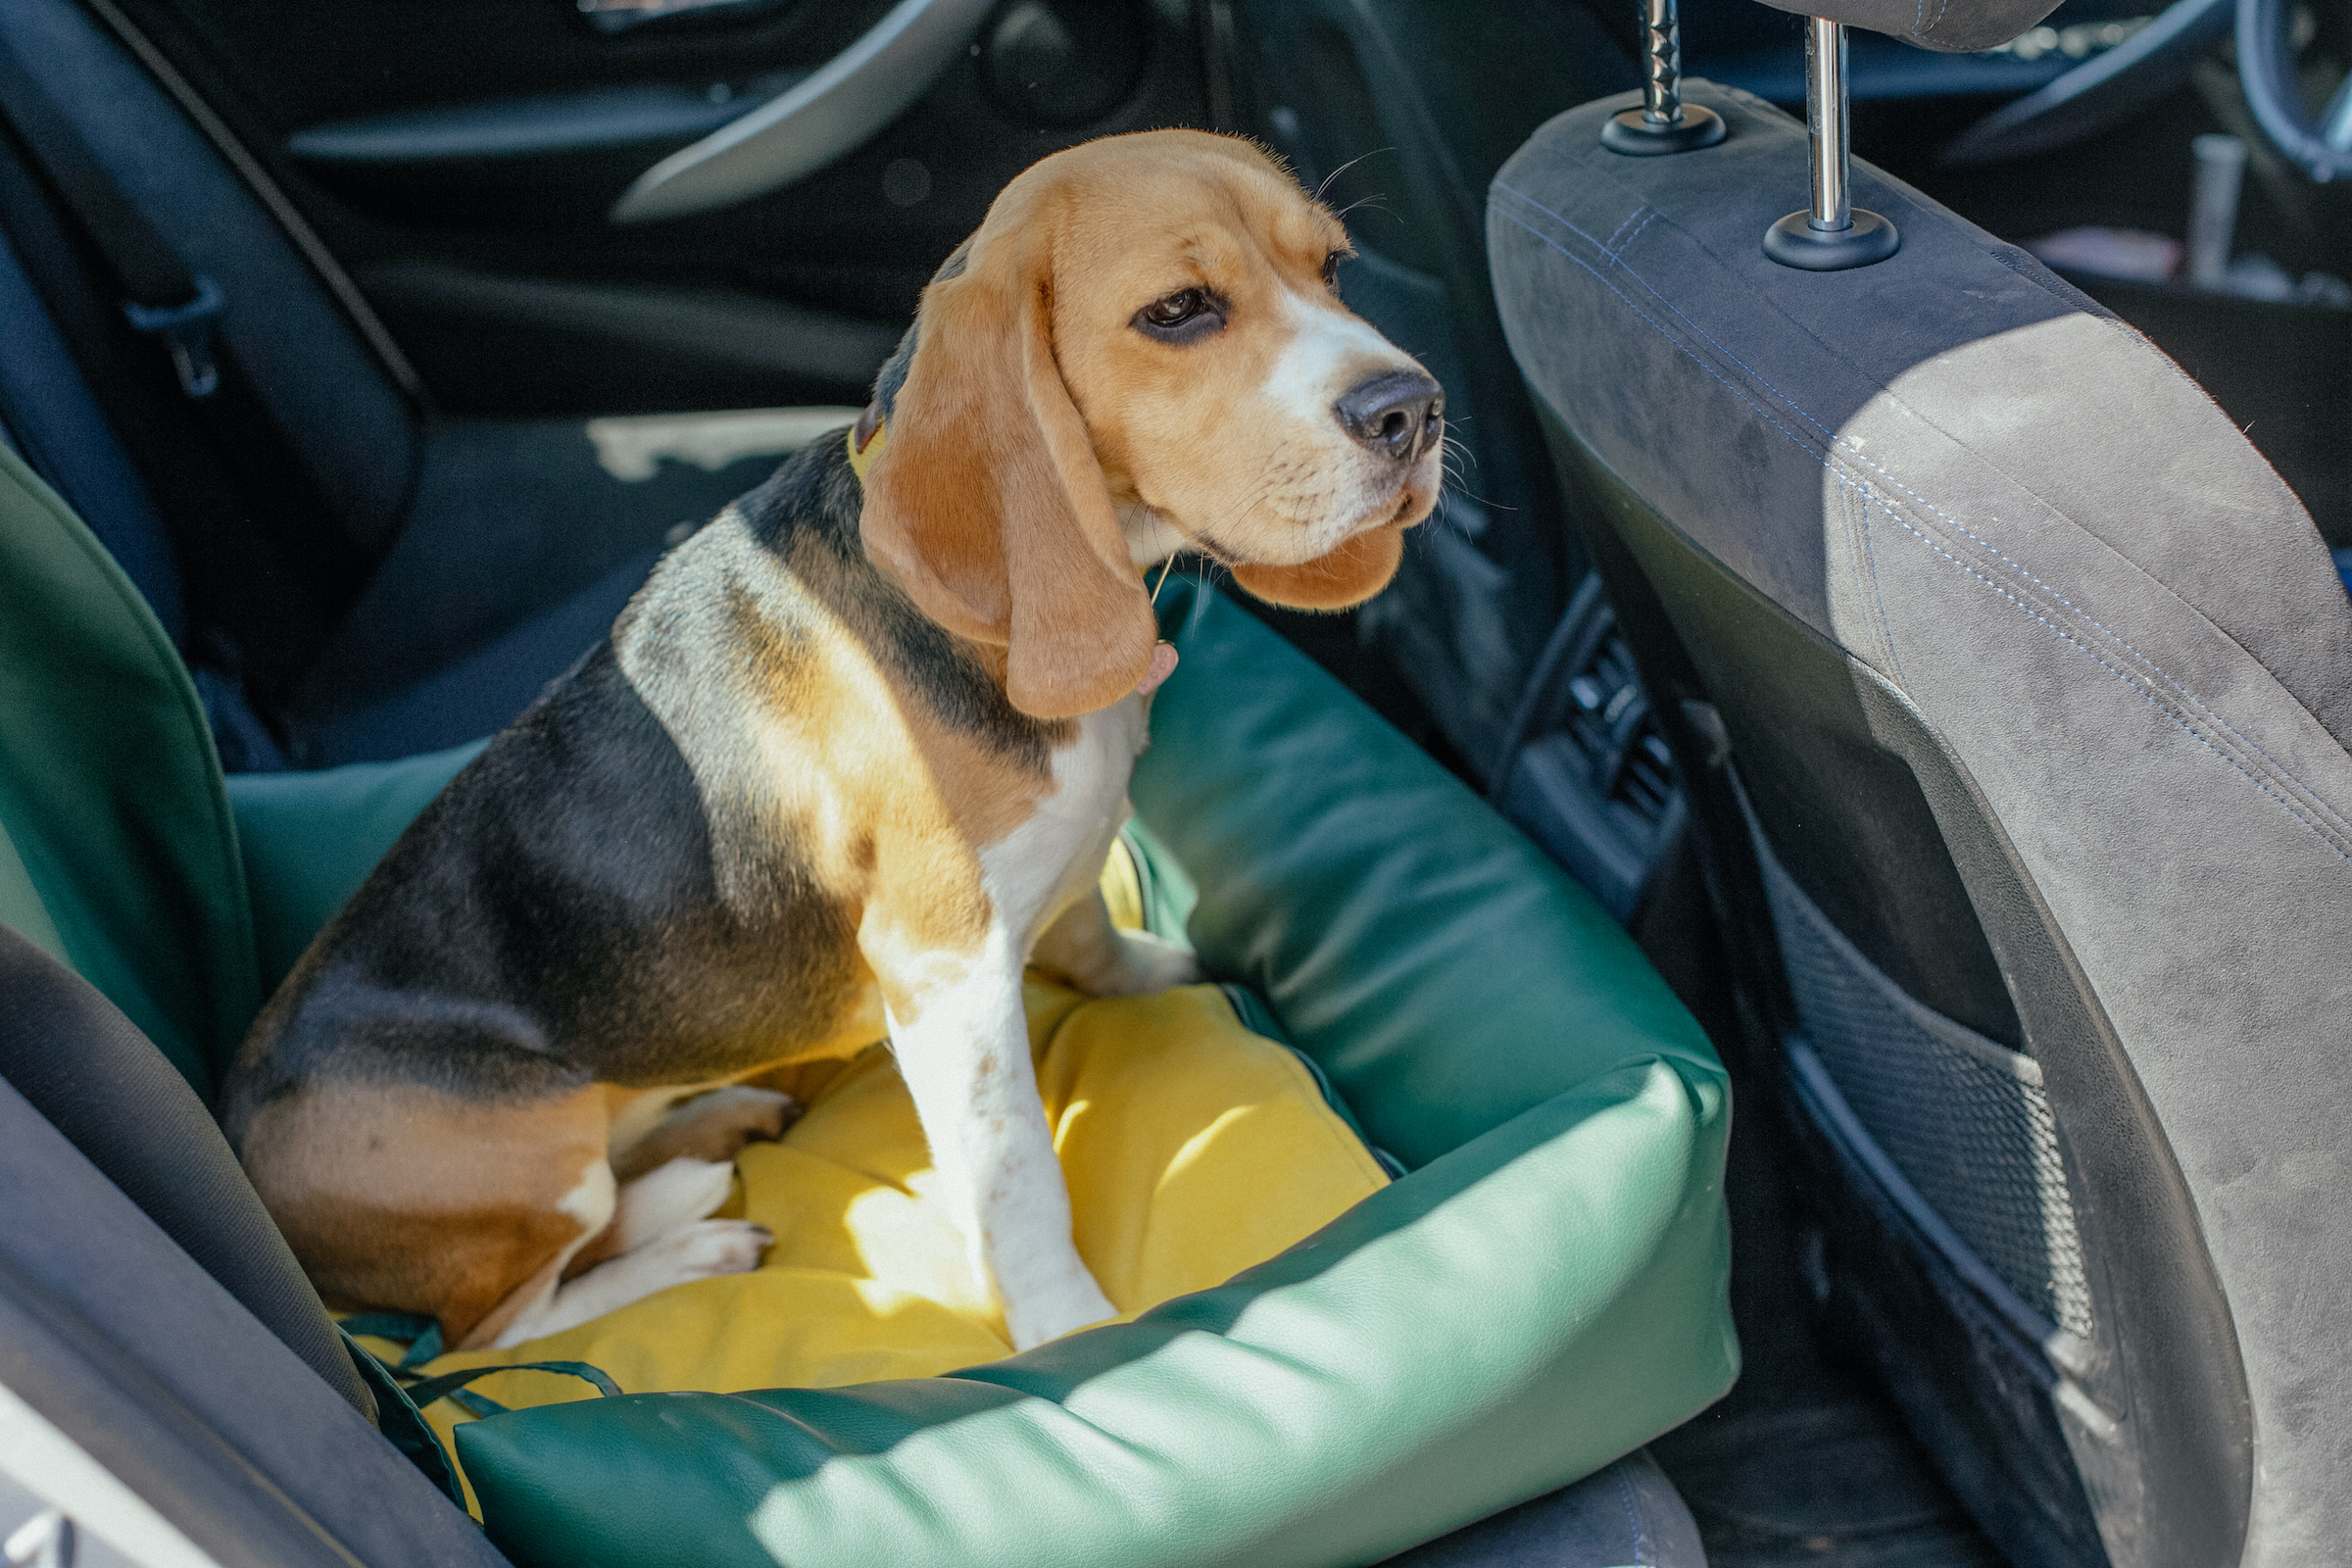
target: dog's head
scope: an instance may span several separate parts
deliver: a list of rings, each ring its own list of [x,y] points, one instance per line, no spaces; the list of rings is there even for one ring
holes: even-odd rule
[[[925,612],[956,634],[1005,647],[1009,700],[1035,716],[1063,717],[1103,708],[1134,687],[1148,665],[1156,632],[1137,567],[1190,546],[1225,563],[1245,589],[1280,605],[1338,610],[1376,594],[1396,570],[1403,530],[1427,516],[1439,491],[1444,395],[1426,371],[1340,304],[1331,277],[1348,243],[1340,221],[1259,150],[1239,139],[1190,131],[1158,131],[1099,140],[1044,159],[1005,187],[979,229],[926,289],[914,332],[880,387],[887,436],[867,474],[861,529],[868,555],[894,572]]]

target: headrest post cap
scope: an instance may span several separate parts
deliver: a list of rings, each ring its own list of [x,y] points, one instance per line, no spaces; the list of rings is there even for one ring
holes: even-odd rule
[[[1679,28],[1676,0],[1641,0],[1644,80],[1642,107],[1613,116],[1602,127],[1600,141],[1606,149],[1629,156],[1655,156],[1678,153],[1713,145],[1725,139],[1726,126],[1720,116],[1702,107],[1685,105],[1680,98]]]
[[[1875,264],[1896,253],[1900,242],[1895,226],[1880,215],[1853,209],[1850,202],[1850,158],[1845,26],[1823,17],[1807,18],[1807,121],[1810,152],[1811,203],[1808,210],[1788,215],[1771,225],[1762,240],[1766,256],[1780,265],[1815,271],[1841,270]]]
[[[1722,117],[1701,105],[1680,104],[1679,121],[1667,123],[1650,122],[1644,110],[1628,110],[1610,118],[1603,125],[1599,141],[1605,149],[1627,156],[1660,156],[1691,151],[1723,142],[1728,130]]]

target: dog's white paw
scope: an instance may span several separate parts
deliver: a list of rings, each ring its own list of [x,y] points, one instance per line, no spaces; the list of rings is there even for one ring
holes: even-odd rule
[[[773,1244],[774,1236],[766,1227],[743,1220],[705,1220],[679,1227],[607,1266],[642,1261],[648,1277],[658,1273],[669,1276],[652,1290],[686,1281],[748,1272],[757,1267],[762,1253]]]
[[[747,1221],[707,1219],[680,1226],[588,1271],[564,1289],[590,1298],[581,1305],[594,1305],[594,1316],[678,1284],[752,1271],[775,1238],[766,1228]]]
[[[1116,964],[1097,985],[1088,988],[1097,996],[1142,996],[1200,981],[1202,973],[1196,956],[1186,948],[1147,932],[1121,930],[1115,933],[1118,940]]]
[[[625,1255],[681,1227],[708,1217],[725,1202],[732,1189],[733,1165],[680,1156],[626,1184],[619,1192],[617,1215],[619,1230],[617,1251]]]
[[[753,1270],[774,1237],[765,1228],[746,1221],[702,1219],[678,1227],[586,1271],[523,1313],[494,1342],[496,1348],[509,1348],[574,1327],[675,1285]]]
[[[663,1129],[713,1136],[735,1143],[777,1140],[799,1115],[802,1107],[794,1097],[774,1090],[741,1084],[721,1087],[686,1101],[672,1110],[663,1122]],[[720,1157],[714,1153],[706,1153],[701,1157]]]
[[[798,1117],[802,1108],[794,1097],[769,1089],[733,1085],[690,1096],[671,1104],[649,1126],[641,1126],[634,1107],[624,1114],[629,1120],[615,1127],[611,1153],[616,1172],[628,1183],[679,1158],[729,1165],[750,1143],[775,1141]]]
[[[1024,1300],[1005,1302],[1006,1325],[1016,1350],[1025,1350],[1074,1331],[1117,1316],[1117,1308],[1107,1299],[1090,1275],[1082,1271],[1049,1291],[1030,1293]]]

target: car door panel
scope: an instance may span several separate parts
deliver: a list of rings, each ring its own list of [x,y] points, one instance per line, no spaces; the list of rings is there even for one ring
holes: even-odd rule
[[[729,7],[608,32],[569,0],[395,0],[292,9],[238,0],[122,0],[124,14],[204,94],[360,284],[443,408],[462,414],[520,416],[861,401],[933,269],[978,222],[998,188],[1039,156],[1101,134],[1210,120],[1197,26],[1186,0],[1009,0],[984,18],[972,42],[907,111],[849,156],[766,194],[689,217],[622,225],[610,220],[614,204],[649,168],[792,89],[894,11],[886,0]]]

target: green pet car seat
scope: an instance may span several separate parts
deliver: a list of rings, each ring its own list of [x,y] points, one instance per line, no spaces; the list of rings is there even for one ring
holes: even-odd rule
[[[1212,590],[1170,585],[1161,613],[1182,655],[1133,784],[1146,902],[1156,930],[1195,945],[1211,976],[1250,987],[1404,1176],[1300,1245],[1218,1287],[1025,1353],[944,1377],[822,1390],[627,1396],[500,1413],[462,1427],[457,1445],[488,1540],[361,1420],[370,1412],[434,1469],[384,1379],[366,1391],[201,1107],[274,978],[470,750],[359,768],[223,779],[189,677],[130,582],[52,491],[0,449],[0,1183],[37,1155],[58,1198],[0,1219],[0,1316],[30,1292],[89,1331],[42,1364],[0,1348],[0,1381],[220,1560],[706,1565],[1362,1564],[1599,1472],[1722,1396],[1737,1373],[1721,1175],[1731,1111],[1725,1073],[1700,1032],[1617,924],[1532,845],[1302,657]],[[83,1362],[132,1368],[74,1384]]]

